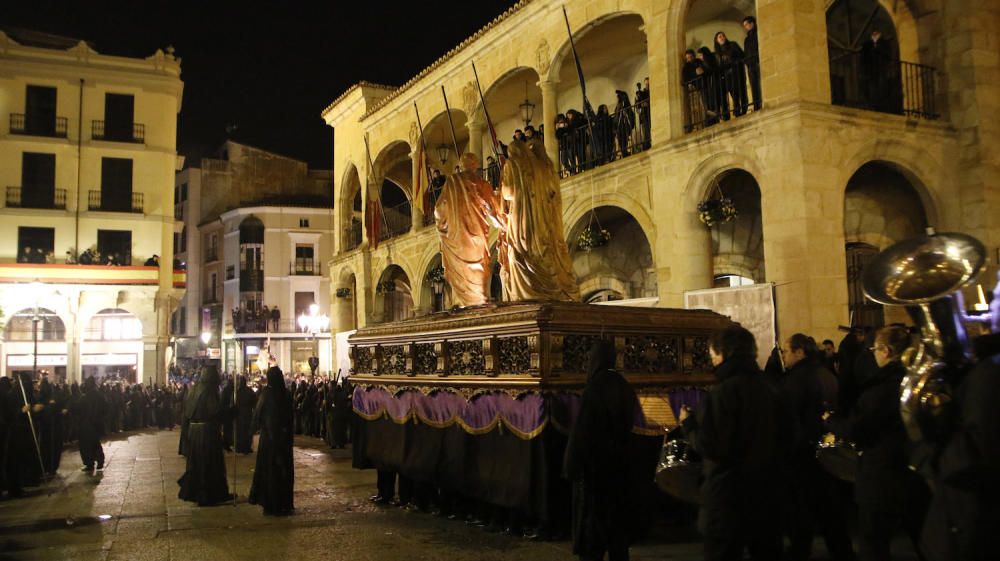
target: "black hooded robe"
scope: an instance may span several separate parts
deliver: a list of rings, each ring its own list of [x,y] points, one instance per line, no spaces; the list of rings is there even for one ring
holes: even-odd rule
[[[251,389],[247,387],[245,381],[241,380],[237,392],[236,400],[237,416],[235,426],[235,438],[236,440],[235,451],[241,454],[248,454],[252,452],[252,442],[253,438],[252,423],[257,397]]]
[[[204,372],[185,409],[184,420],[188,426],[186,448],[187,456],[186,471],[178,481],[180,488],[178,496],[182,500],[195,502],[200,506],[209,506],[230,499],[222,442],[221,426],[228,416],[228,412],[222,409],[218,391],[218,372],[209,366]]]
[[[254,475],[249,497],[249,502],[263,507],[264,513],[277,515],[290,514],[293,509],[294,469],[292,450],[294,431],[294,424],[292,398],[285,387],[282,373],[276,366],[268,370],[268,383],[259,399],[254,415],[254,426],[259,427],[260,435]]]

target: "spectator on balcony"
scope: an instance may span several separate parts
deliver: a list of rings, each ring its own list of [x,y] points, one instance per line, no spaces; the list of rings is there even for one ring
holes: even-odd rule
[[[601,104],[593,121],[593,130],[595,139],[594,152],[594,158],[598,165],[609,162],[613,159],[614,151],[614,136],[612,133],[612,119],[606,104]]]
[[[745,114],[747,106],[746,80],[744,70],[744,60],[745,56],[742,48],[736,43],[728,39],[724,32],[720,31],[715,34],[715,49],[720,69],[724,104],[726,94],[732,98],[733,115],[738,117]],[[724,107],[723,119],[728,121],[728,107]]]
[[[68,264],[77,264],[77,259],[72,248],[66,252],[65,263]]]
[[[878,111],[889,112],[896,112],[897,107],[894,94],[891,90],[891,78],[893,50],[889,40],[883,38],[881,32],[876,29],[871,32],[870,39],[863,44],[861,54],[861,76],[867,104],[872,108]]]
[[[47,263],[47,253],[44,249],[40,248],[35,248],[33,254],[31,262],[37,264],[43,264]]]
[[[262,308],[261,313],[259,317],[260,321],[263,325],[264,331],[269,331],[270,321],[270,311],[266,303]]]
[[[696,126],[705,124],[707,118],[705,96],[702,86],[704,80],[705,68],[701,60],[697,58],[694,49],[687,49],[684,55],[684,63],[682,69],[682,79],[688,104],[688,130],[693,130]]]
[[[516,129],[513,134],[513,140],[525,142],[526,141],[525,134],[521,129]]]
[[[651,128],[650,96],[649,87],[649,78],[645,77],[642,83],[636,83],[635,105],[639,123],[639,146],[635,149],[640,150],[646,150],[650,148],[651,144],[651,138],[650,134]]]
[[[54,264],[55,262],[55,257],[54,252],[50,250],[50,251],[46,252],[45,254],[44,263],[49,264]]]
[[[498,165],[492,156],[487,156],[486,163],[487,163],[485,171],[487,181],[489,182],[491,186],[495,189],[499,186],[500,176],[500,170]]]
[[[17,258],[17,263],[30,263],[33,252],[31,246],[24,246],[21,251]]]
[[[272,331],[277,332],[279,331],[280,322],[281,314],[278,306],[276,304],[271,310],[270,315],[270,319],[272,323]]]
[[[718,61],[713,52],[707,47],[703,46],[698,49],[697,53],[698,59],[702,64],[702,76],[699,86],[705,101],[706,113],[706,125],[711,125],[717,123],[721,112],[729,112],[720,80]]]
[[[434,190],[439,190],[444,184],[446,180],[443,174],[436,168],[432,170],[432,174],[430,183]]]
[[[79,264],[86,265],[91,265],[100,260],[98,256],[93,248],[89,248],[80,255]]]
[[[524,142],[529,143],[535,140],[542,140],[540,135],[532,125],[527,125],[524,130]]]
[[[149,258],[145,261],[144,266],[151,267],[159,267],[159,256],[155,254]]]
[[[754,112],[761,108],[761,95],[758,38],[756,20],[754,16],[747,16],[742,20],[742,25],[746,32],[746,36],[744,40],[744,56],[746,63],[746,69],[750,84]]]
[[[589,143],[588,120],[584,115],[575,109],[571,109],[566,113],[572,140],[571,146],[572,148],[573,174],[584,169],[588,169],[586,157],[587,149]]]
[[[619,152],[621,157],[625,157],[629,155],[629,142],[635,127],[635,115],[630,103],[627,92],[616,89],[617,102],[615,113],[615,132],[618,143]]]
[[[572,151],[569,124],[565,114],[560,113],[556,116],[555,123],[555,134],[558,147],[559,158],[563,169],[567,174],[572,173],[571,158]]]

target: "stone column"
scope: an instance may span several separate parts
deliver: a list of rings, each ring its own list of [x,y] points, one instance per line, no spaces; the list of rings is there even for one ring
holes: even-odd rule
[[[469,133],[469,138],[468,151],[476,155],[479,159],[480,163],[480,167],[483,167],[485,159],[483,152],[483,136],[486,128],[485,121],[477,115],[471,120],[466,123]]]
[[[760,23],[759,34],[762,98],[764,107],[773,107],[796,101],[805,101],[828,104],[831,98],[830,91],[825,4],[824,0],[757,0],[757,18]]]
[[[542,116],[545,136],[544,141],[546,153],[549,158],[553,163],[557,170],[559,166],[558,145],[555,135],[555,119],[558,112],[557,102],[558,100],[558,94],[557,89],[558,81],[554,80],[541,80],[537,84],[541,90],[542,98]]]
[[[411,161],[411,185],[416,186],[418,181],[428,182],[426,178],[420,178],[423,173],[416,149],[409,154]],[[415,199],[417,193],[413,192],[414,198],[411,205],[411,229],[415,231],[423,226],[423,213],[418,207],[418,201]],[[429,186],[425,185],[425,189]]]
[[[710,231],[697,219],[697,213],[681,204],[676,204],[672,210],[663,209],[667,211],[666,221],[657,225],[657,240],[650,240],[655,244],[653,253],[657,279],[657,292],[659,299],[658,307],[684,308],[684,291],[712,288],[712,252]]]

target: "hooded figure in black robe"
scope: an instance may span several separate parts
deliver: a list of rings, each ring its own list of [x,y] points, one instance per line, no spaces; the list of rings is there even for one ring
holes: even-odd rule
[[[79,449],[82,462],[86,471],[93,469],[96,463],[97,469],[103,469],[105,459],[100,439],[105,435],[106,404],[104,398],[100,393],[93,377],[89,377],[84,382],[80,398],[74,403],[73,414],[77,428]]]
[[[184,420],[188,426],[186,449],[187,455],[186,471],[178,481],[180,488],[178,496],[182,500],[196,502],[200,506],[207,506],[231,499],[228,487],[222,443],[222,425],[230,416],[229,412],[221,407],[219,392],[219,371],[213,366],[206,366],[203,370],[199,381],[185,407]]]
[[[293,509],[294,468],[292,453],[294,424],[292,398],[285,386],[282,371],[277,367],[272,366],[267,372],[267,384],[260,397],[254,415],[253,423],[260,431],[255,471],[249,497],[249,502],[263,507],[265,515],[289,515]]]
[[[572,522],[573,552],[583,559],[602,559],[606,550],[610,561],[627,560],[631,509],[629,504],[630,474],[628,444],[638,401],[636,395],[626,379],[614,369],[616,356],[613,341],[599,340],[591,350],[587,385],[583,393],[580,411],[569,436],[564,463],[565,474],[573,485]]]
[[[253,391],[247,385],[246,378],[241,376],[238,382],[237,389],[236,402],[237,414],[235,431],[236,445],[236,452],[242,454],[248,454],[252,452],[252,443],[253,437],[252,424],[253,416],[257,398]]]
[[[224,386],[220,398],[221,405],[224,410],[229,410],[235,406],[234,385],[232,378],[228,378]],[[231,451],[234,443],[234,427],[235,419],[229,419],[224,423],[223,434],[224,451]]]

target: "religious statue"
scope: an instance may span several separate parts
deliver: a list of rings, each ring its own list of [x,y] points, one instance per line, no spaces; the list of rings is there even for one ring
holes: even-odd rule
[[[540,140],[533,140],[526,143],[514,140],[509,147],[509,157],[503,168],[501,180],[501,195],[506,212],[505,226],[502,230],[498,250],[504,301],[540,300],[545,301],[580,301],[580,296],[563,231],[562,206],[559,180]]]
[[[462,171],[448,176],[435,205],[434,213],[441,242],[442,263],[446,283],[451,287],[453,302],[459,306],[475,306],[484,304],[488,301],[490,276],[489,233],[491,224],[499,226],[500,220],[492,187],[475,173],[479,163],[475,154],[467,153],[461,156]]]

